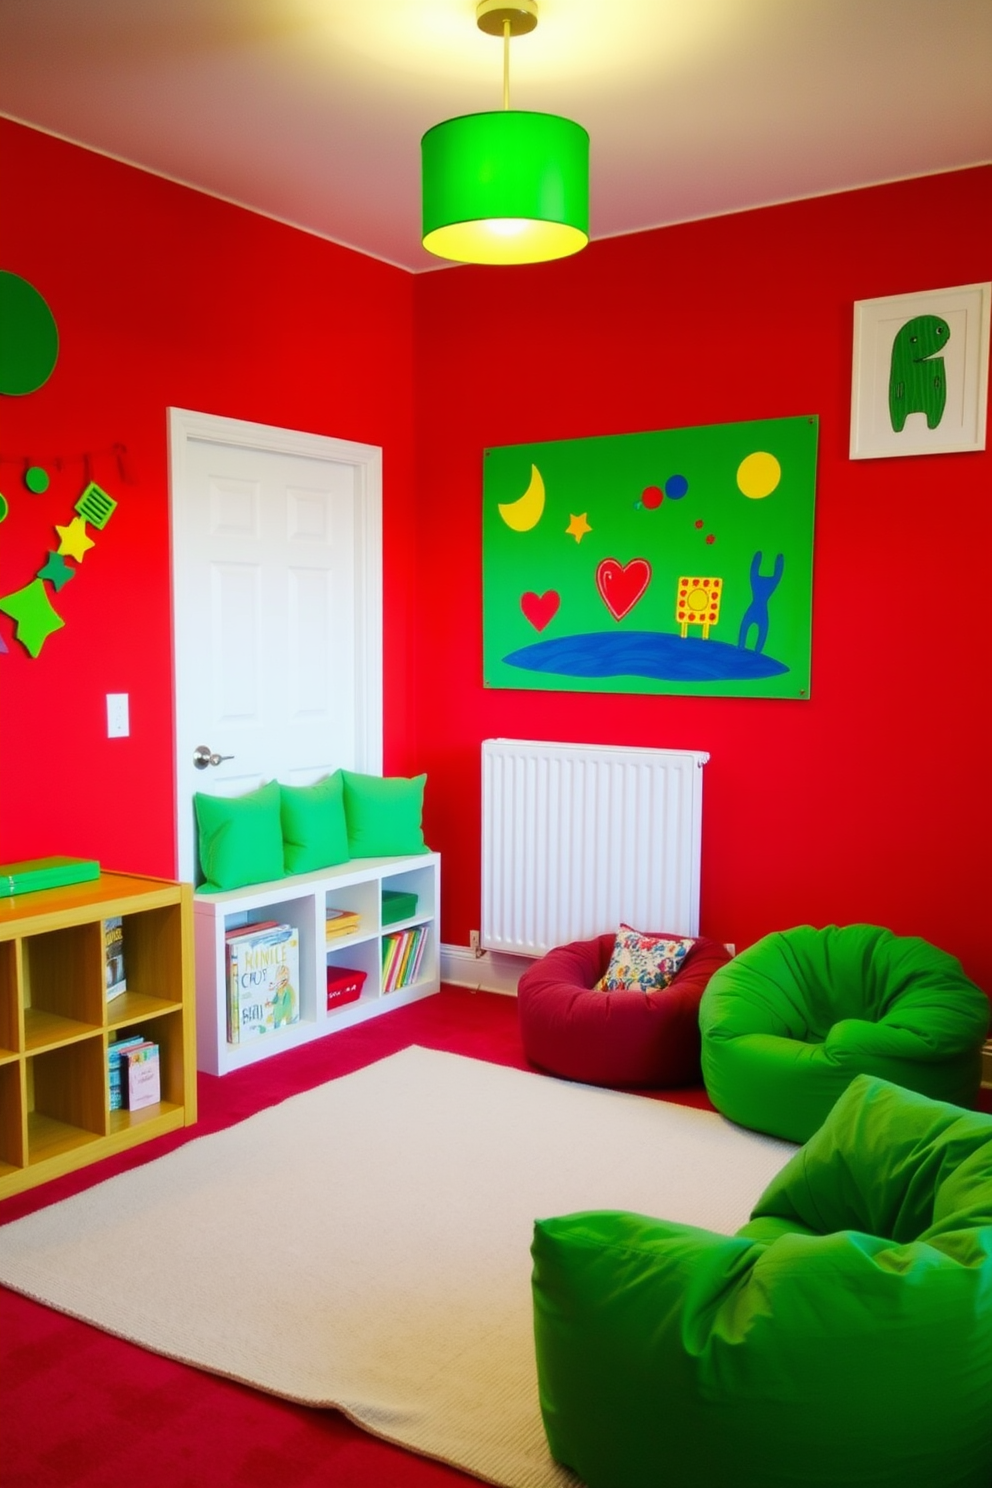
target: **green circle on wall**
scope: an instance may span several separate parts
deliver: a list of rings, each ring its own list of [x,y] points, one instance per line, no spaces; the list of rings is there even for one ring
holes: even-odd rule
[[[0,523],[4,520],[8,514],[9,508],[8,502],[4,496],[0,493]]]
[[[25,483],[30,491],[37,494],[44,493],[49,487],[49,478],[47,473],[42,467],[32,466],[26,472],[24,477]]]
[[[57,361],[59,346],[58,332],[52,312],[41,294],[26,280],[12,272],[0,270],[0,393],[18,395],[30,393],[41,387],[51,375]]]

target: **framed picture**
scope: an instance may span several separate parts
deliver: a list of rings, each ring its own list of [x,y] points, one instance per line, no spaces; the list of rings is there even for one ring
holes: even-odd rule
[[[850,457],[856,459],[985,450],[986,444],[986,410],[988,387],[991,284],[983,283],[855,302]]]
[[[814,512],[819,420],[815,414],[784,418],[489,448],[484,452],[483,581],[484,685],[490,689],[711,696],[807,700],[810,693]],[[608,715],[622,721],[623,707]]]

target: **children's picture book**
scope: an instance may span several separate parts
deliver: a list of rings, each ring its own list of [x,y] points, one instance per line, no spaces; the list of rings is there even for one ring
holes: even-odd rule
[[[109,1106],[110,1111],[123,1109],[126,1105],[122,1088],[122,1056],[131,1049],[143,1045],[148,1042],[142,1034],[119,1039],[108,1046]]]
[[[159,1045],[150,1041],[145,1041],[127,1049],[120,1055],[121,1089],[124,1105],[131,1111],[139,1110],[161,1101],[161,1083]]]
[[[124,940],[123,919],[120,915],[104,920],[104,950],[106,997],[109,1002],[127,991],[124,958]]]
[[[268,920],[257,922],[250,922],[230,927],[225,929],[225,941],[229,942],[247,935],[255,935],[262,931],[280,927],[280,922],[276,920]]]
[[[246,926],[244,934],[227,938],[228,1008],[228,1042],[238,1044],[266,1035],[299,1022],[299,934],[297,928],[284,924],[262,929],[256,926]]]

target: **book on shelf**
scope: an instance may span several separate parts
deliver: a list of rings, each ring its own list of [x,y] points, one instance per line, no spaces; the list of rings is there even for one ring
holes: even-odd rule
[[[127,991],[127,987],[124,962],[124,936],[122,916],[114,916],[104,920],[104,954],[106,997],[108,1003]]]
[[[397,967],[394,984],[394,989],[402,987],[409,983],[413,952],[417,942],[417,930],[408,930],[404,936],[404,943],[399,963]]]
[[[119,1039],[108,1046],[109,1109],[112,1111],[124,1108],[125,1102],[122,1087],[122,1057],[131,1049],[148,1043],[143,1034],[139,1034]]]
[[[417,982],[421,977],[422,967],[429,939],[427,926],[420,926],[419,931],[419,938],[415,949],[413,961],[408,980],[413,983]]]
[[[64,856],[52,856],[38,859],[0,863],[0,898],[11,897],[22,894],[94,880],[100,877],[100,866],[97,861]]]
[[[394,975],[396,962],[400,954],[400,945],[402,932],[384,936],[382,942],[382,987],[384,992],[391,990],[392,980]]]
[[[227,1026],[228,1043],[239,1044],[267,1035],[299,1022],[299,931],[288,924],[243,927],[245,933],[230,937],[227,942],[228,1013]]]
[[[233,940],[249,935],[253,935],[263,931],[280,927],[280,922],[276,920],[268,920],[257,922],[250,922],[225,929],[225,940],[228,944]]]
[[[161,1101],[161,1078],[159,1045],[151,1041],[143,1041],[125,1050],[119,1057],[121,1079],[120,1086],[124,1107],[134,1112]]]
[[[331,940],[354,933],[360,928],[361,916],[356,912],[348,910],[328,908],[326,914],[325,927],[326,939]]]
[[[417,980],[428,928],[422,925],[385,936],[383,940],[383,991],[387,993],[409,985]]]

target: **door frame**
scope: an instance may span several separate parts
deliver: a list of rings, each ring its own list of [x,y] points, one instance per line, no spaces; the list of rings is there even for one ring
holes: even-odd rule
[[[188,489],[188,448],[191,441],[221,444],[251,451],[292,455],[350,465],[355,469],[358,500],[355,516],[356,678],[355,719],[358,769],[375,775],[382,772],[383,747],[382,528],[382,448],[328,436],[171,407],[167,408],[171,594],[172,678],[174,725],[173,786],[175,805],[175,848],[178,877],[193,879],[195,848],[192,814],[180,799],[179,748],[188,747],[193,720],[186,718],[183,669],[187,654],[183,642],[181,593],[187,535],[177,515],[181,508],[178,497]]]

